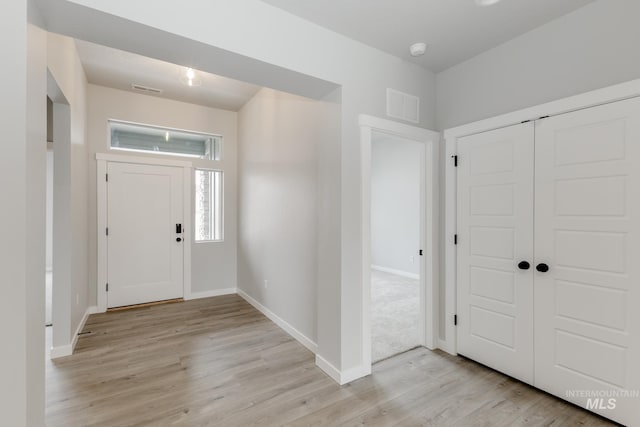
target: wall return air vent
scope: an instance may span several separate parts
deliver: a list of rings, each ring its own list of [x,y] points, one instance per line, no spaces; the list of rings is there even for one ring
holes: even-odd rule
[[[418,97],[401,92],[394,89],[388,88],[387,91],[387,97],[386,114],[390,117],[407,121],[414,123],[419,123],[419,105],[420,101]]]
[[[135,90],[148,93],[158,94],[162,94],[163,90],[146,86],[137,84],[132,84],[131,87],[134,91]]]

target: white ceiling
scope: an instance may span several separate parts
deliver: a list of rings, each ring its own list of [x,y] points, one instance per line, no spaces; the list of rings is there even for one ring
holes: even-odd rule
[[[437,72],[448,68],[587,4],[595,0],[503,0],[495,6],[479,7],[471,0],[261,0],[317,24]],[[83,41],[76,40],[77,48],[89,83],[130,91],[132,83],[160,89],[162,94],[152,95],[226,110],[237,111],[260,90],[258,86],[216,75],[197,71],[201,86],[189,87],[183,81],[186,67]],[[408,52],[409,45],[419,41],[427,42],[429,46],[426,55],[416,58],[411,57]]]
[[[441,71],[475,56],[563,15],[588,4],[595,0],[505,0],[491,7],[478,7],[473,0],[263,0],[263,1],[346,36],[399,57],[409,60],[435,72]],[[427,52],[423,57],[414,58],[409,55],[408,47],[415,42],[424,42],[430,45]]]
[[[250,100],[261,87],[243,82],[212,74],[196,71],[196,79],[200,81],[201,86],[188,87],[183,80],[186,73],[186,67],[181,66],[80,40],[76,40],[77,49],[89,83],[129,91],[139,92],[131,89],[132,83],[163,90],[163,94],[157,94],[142,92],[148,95],[172,99],[180,101],[233,111],[237,111],[249,100]]]

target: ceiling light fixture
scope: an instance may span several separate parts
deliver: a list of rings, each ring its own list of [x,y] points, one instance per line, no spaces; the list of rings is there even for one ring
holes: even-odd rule
[[[490,6],[496,4],[502,0],[475,0],[475,3],[479,6]]]
[[[427,44],[422,42],[418,42],[420,43],[415,43],[411,45],[409,49],[411,56],[416,57],[424,55],[427,49]]]
[[[201,82],[199,78],[197,78],[195,70],[191,68],[187,68],[181,79],[183,83],[190,87],[196,86],[200,86]]]
[[[170,138],[170,135],[168,131],[166,132],[165,133],[165,140],[168,142]]]

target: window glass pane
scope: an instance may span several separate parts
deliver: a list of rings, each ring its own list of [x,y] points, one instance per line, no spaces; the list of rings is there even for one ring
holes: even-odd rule
[[[222,138],[219,136],[195,133],[163,128],[119,122],[110,121],[110,143],[111,149],[120,150],[150,152],[205,159],[210,160],[221,160],[221,148]]]
[[[223,204],[223,171],[197,170],[195,172],[195,241],[219,241],[223,240],[222,208]]]

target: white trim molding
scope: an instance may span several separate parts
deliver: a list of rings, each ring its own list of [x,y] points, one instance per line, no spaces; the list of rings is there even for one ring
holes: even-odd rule
[[[108,296],[105,285],[108,281],[108,240],[104,232],[108,225],[108,189],[105,177],[108,171],[108,163],[123,163],[147,165],[176,167],[183,168],[183,292],[182,296],[185,300],[192,299],[191,290],[191,282],[192,278],[191,263],[193,234],[191,230],[192,226],[192,197],[191,193],[193,184],[192,162],[169,159],[159,159],[148,157],[100,153],[96,153],[97,167],[96,166],[97,180],[96,196],[97,200],[97,280],[96,284],[97,308],[99,312],[106,312],[108,305]]]
[[[313,353],[316,354],[318,350],[317,344],[313,341],[277,315],[241,289],[237,289],[237,294],[281,328]]]
[[[315,358],[316,366],[318,367],[337,383],[343,386],[340,369],[338,369],[332,364],[318,354],[316,354],[316,360]]]
[[[420,275],[418,274],[390,268],[376,265],[371,265],[371,269],[374,270],[395,275],[398,276],[416,280],[420,280]]]
[[[343,371],[341,371],[321,356],[316,353],[316,366],[318,367],[336,382],[340,385],[344,385],[371,374],[371,366],[365,366],[363,365]]]
[[[445,130],[444,135],[446,146],[445,171],[445,275],[444,279],[445,287],[445,337],[439,339],[440,348],[452,354],[457,354],[456,336],[456,328],[454,324],[454,316],[457,310],[456,299],[456,267],[457,263],[456,252],[453,237],[457,232],[456,222],[457,214],[456,200],[457,196],[457,176],[455,167],[451,157],[457,155],[457,142],[459,138],[550,116],[558,115],[609,103],[615,102],[640,96],[640,79],[627,82],[550,102]]]
[[[191,292],[189,296],[185,296],[184,300],[192,300],[220,296],[237,294],[238,292],[237,288],[228,288],[224,289],[220,289],[198,292]]]
[[[127,163],[151,165],[168,166],[181,167],[188,168],[192,167],[192,162],[188,161],[160,158],[141,156],[119,154],[101,153],[96,153],[96,160],[103,160],[108,162]]]
[[[72,338],[71,343],[64,345],[50,348],[50,358],[55,359],[72,355],[75,349],[79,336],[83,329],[90,315],[98,313],[99,311],[97,306],[89,306],[86,310],[82,318],[77,327],[75,333]]]
[[[438,171],[441,136],[438,132],[367,115],[360,115],[358,121],[360,128],[361,188],[361,239],[362,257],[361,262],[362,286],[362,300],[361,304],[362,324],[361,362],[359,366],[341,373],[341,380],[350,381],[369,374],[371,370],[371,321],[370,316],[371,282],[371,170],[372,133],[378,132],[414,141],[420,142],[422,147],[421,166],[421,204],[420,243],[424,255],[419,257],[420,265],[420,344],[430,349],[435,349],[438,342],[439,284],[438,276],[439,258],[438,238],[439,234],[439,175]]]

